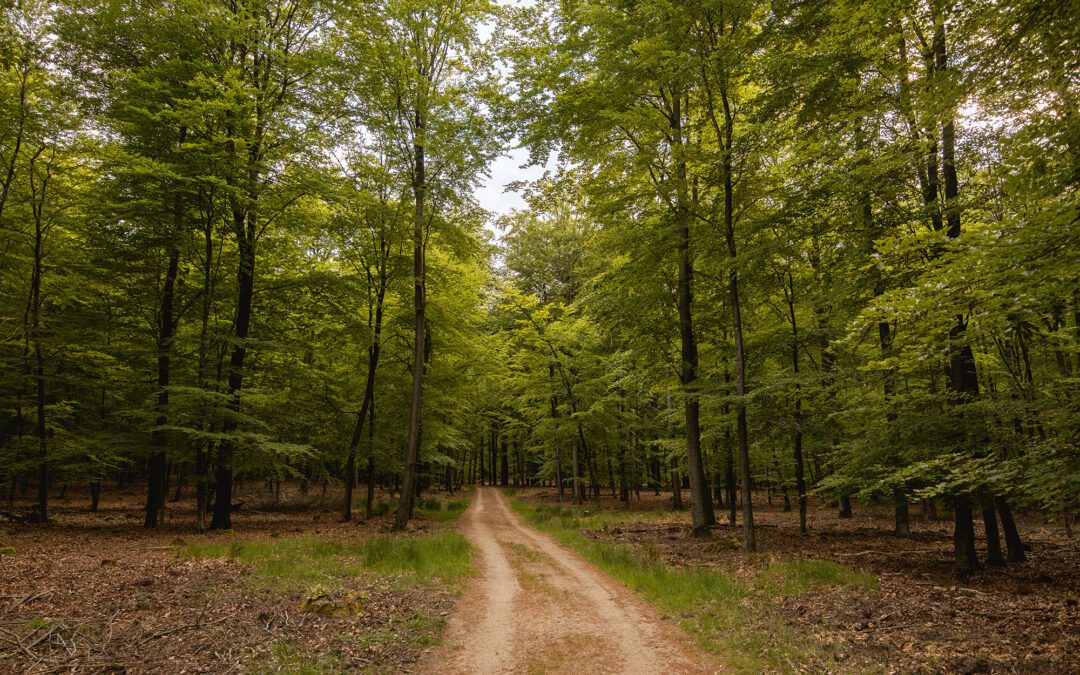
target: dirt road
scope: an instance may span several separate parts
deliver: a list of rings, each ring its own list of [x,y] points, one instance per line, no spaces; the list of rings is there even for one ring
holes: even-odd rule
[[[709,673],[722,669],[713,659],[689,645],[678,626],[662,617],[635,594],[570,551],[525,523],[510,507],[505,496],[493,488],[479,488],[474,502],[462,518],[460,527],[475,549],[478,571],[466,589],[456,614],[449,619],[444,645],[428,655],[421,665],[422,672],[457,673]]]

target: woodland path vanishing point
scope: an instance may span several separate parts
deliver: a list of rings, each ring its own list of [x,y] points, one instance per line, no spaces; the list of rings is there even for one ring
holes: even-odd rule
[[[477,572],[469,581],[456,613],[449,619],[444,644],[429,654],[421,665],[422,672],[477,673],[712,673],[722,669],[712,658],[690,645],[675,622],[665,619],[631,591],[549,537],[530,527],[510,508],[505,495],[493,488],[478,488],[473,504],[461,518],[461,529],[475,549]]]

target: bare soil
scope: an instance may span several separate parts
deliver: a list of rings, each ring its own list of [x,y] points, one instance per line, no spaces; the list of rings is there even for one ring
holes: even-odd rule
[[[461,518],[460,527],[475,548],[478,571],[467,588],[458,609],[448,622],[444,645],[430,653],[420,665],[423,671],[449,673],[706,673],[721,670],[720,664],[690,645],[678,627],[666,620],[629,590],[547,536],[536,531],[510,509],[505,495],[492,488],[480,488],[471,507]]]
[[[185,543],[313,536],[328,540],[359,540],[388,532],[390,516],[364,521],[341,523],[336,509],[341,498],[331,489],[325,500],[317,490],[302,496],[294,484],[284,488],[280,503],[260,485],[239,494],[246,505],[234,515],[235,533],[194,534],[194,500],[170,503],[166,526],[158,531],[142,529],[142,491],[103,494],[98,513],[88,512],[88,495],[69,490],[69,500],[54,502],[53,522],[42,526],[0,522],[0,543],[17,548],[15,555],[0,555],[0,673],[104,672],[183,673],[271,672],[313,663],[329,670],[411,671],[426,645],[438,640],[444,617],[453,610],[455,597],[437,590],[404,587],[376,577],[352,579],[355,590],[366,595],[360,617],[333,617],[301,612],[305,593],[267,590],[246,582],[251,570],[228,559],[182,559],[176,552]],[[418,531],[446,526],[419,518],[413,528]],[[437,617],[419,622],[416,617]]]
[[[654,548],[669,566],[707,566],[745,577],[759,573],[775,558],[827,559],[874,575],[879,582],[876,588],[844,587],[776,598],[771,606],[757,608],[758,617],[779,616],[800,634],[840,660],[842,670],[882,670],[889,672],[1022,673],[1080,673],[1080,540],[1066,536],[1060,525],[1045,523],[1038,514],[1018,514],[1021,534],[1029,548],[1026,562],[981,570],[963,585],[953,580],[951,520],[929,519],[912,508],[912,537],[901,540],[892,534],[892,511],[856,504],[854,518],[838,519],[835,508],[813,503],[809,512],[809,535],[799,535],[797,512],[784,512],[777,497],[770,506],[762,494],[755,497],[758,555],[744,556],[737,543],[742,529],[720,526],[706,539],[690,539],[687,512],[635,520],[632,514],[670,508],[670,492],[658,497],[644,493],[627,508],[607,494],[601,507],[628,511],[626,524],[583,532],[588,538]],[[555,501],[554,491],[520,491],[519,498],[550,504]],[[980,522],[976,524],[980,557],[985,559],[985,541]],[[726,523],[727,511],[716,513]],[[807,664],[808,673],[820,666]]]

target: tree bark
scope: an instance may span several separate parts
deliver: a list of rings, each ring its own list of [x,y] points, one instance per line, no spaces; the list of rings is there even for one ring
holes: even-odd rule
[[[789,319],[792,330],[791,355],[793,374],[796,380],[795,389],[794,415],[795,429],[793,437],[793,450],[795,465],[795,479],[799,510],[800,534],[807,534],[807,505],[808,501],[805,478],[803,450],[802,416],[802,406],[801,385],[798,381],[800,374],[799,352],[800,348],[797,317],[795,310],[795,293],[793,276],[789,268],[787,274],[788,290],[786,294],[788,303]]]
[[[1005,536],[1007,551],[1007,561],[1013,563],[1023,562],[1026,558],[1025,549],[1021,539],[1009,504],[1006,498],[1002,496],[996,496],[993,500],[996,510],[1000,517]]]
[[[958,499],[954,504],[954,545],[955,575],[962,580],[969,578],[972,573],[979,568],[975,547],[972,506],[966,499]]]
[[[680,380],[683,387],[689,481],[691,494],[692,536],[699,536],[707,532],[709,527],[715,523],[715,516],[709,496],[700,443],[700,406],[695,384],[698,366],[698,352],[692,317],[693,262],[691,257],[690,198],[688,191],[686,161],[681,155],[683,150],[682,115],[682,93],[676,90],[672,92],[672,106],[670,124],[676,161],[677,200],[675,214],[678,231],[678,306],[681,352]]]
[[[1002,567],[1006,565],[1006,560],[1003,554],[1001,546],[1000,536],[995,509],[993,503],[991,502],[986,504],[982,510],[982,514],[987,544],[987,558],[986,565],[993,567]]]
[[[417,465],[419,458],[426,329],[425,322],[425,276],[426,272],[425,251],[425,200],[427,187],[425,173],[425,146],[418,140],[414,145],[414,158],[415,162],[413,190],[415,202],[413,268],[415,325],[408,442],[405,453],[402,492],[393,526],[394,531],[404,530],[412,516],[414,494],[416,489]],[[415,132],[421,140],[425,122],[417,112]]]
[[[38,469],[37,496],[37,521],[43,523],[48,522],[48,493],[49,477],[46,414],[46,388],[42,342],[42,283],[44,271],[46,224],[44,211],[49,185],[51,167],[47,164],[44,174],[39,175],[37,166],[39,157],[47,150],[42,146],[31,156],[29,172],[31,191],[31,204],[34,228],[33,262],[30,293],[30,325],[26,333],[28,341],[32,344],[34,367],[37,447]]]
[[[737,252],[734,225],[734,202],[732,156],[733,148],[732,141],[734,124],[727,92],[722,90],[721,94],[724,111],[724,157],[722,169],[724,192],[724,231],[729,262],[731,266],[729,273],[729,301],[731,306],[735,356],[735,366],[737,430],[740,470],[742,477],[743,517],[743,550],[748,553],[756,551],[756,544],[753,515],[746,405],[746,359],[743,334],[737,267]]]
[[[210,526],[212,530],[231,529],[233,459],[236,448],[236,442],[232,435],[238,429],[238,419],[241,409],[241,393],[254,293],[255,253],[255,216],[253,212],[234,209],[234,225],[238,239],[239,261],[237,276],[238,290],[236,315],[233,332],[235,341],[230,357],[227,390],[228,397],[226,416],[222,426],[223,438],[219,446],[215,484],[215,498]]]
[[[168,434],[162,427],[167,423],[168,417],[171,353],[173,341],[175,284],[178,274],[180,253],[176,247],[169,245],[167,269],[163,285],[159,322],[158,354],[157,403],[158,412],[152,437],[153,443],[156,449],[150,458],[148,487],[144,528],[155,528],[164,524],[166,468]],[[177,199],[177,212],[181,208]]]
[[[357,415],[349,447],[349,452],[346,465],[345,488],[342,516],[342,521],[350,521],[352,517],[352,504],[356,473],[355,468],[356,454],[362,437],[365,421],[373,404],[377,369],[381,348],[381,333],[386,282],[381,280],[376,295],[376,305],[374,310],[372,343],[368,350],[368,367],[365,384],[364,396],[360,410]],[[369,448],[368,458],[369,462],[368,472],[369,476],[373,468],[372,455]],[[370,510],[365,506],[365,513]]]

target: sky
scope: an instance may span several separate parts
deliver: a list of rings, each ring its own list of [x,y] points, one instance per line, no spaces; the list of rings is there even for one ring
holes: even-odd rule
[[[529,181],[542,177],[546,167],[535,166],[524,169],[520,167],[528,161],[528,151],[521,148],[511,148],[503,155],[494,160],[489,167],[490,175],[477,190],[474,195],[480,206],[491,213],[493,221],[515,209],[524,209],[526,205],[519,192],[506,191],[506,186],[516,181]],[[495,23],[488,23],[480,26],[478,31],[480,39],[485,40],[489,39],[495,29]],[[507,5],[528,6],[533,4],[533,0],[503,0],[502,4]],[[508,66],[503,62],[496,67],[505,75],[509,75]],[[498,235],[502,234],[490,223],[488,228]]]
[[[507,190],[507,186],[516,181],[531,181],[542,177],[547,167],[541,166],[521,167],[528,162],[528,150],[521,148],[511,148],[504,154],[495,159],[489,166],[490,175],[474,193],[474,197],[483,208],[491,213],[492,217],[487,226],[498,238],[503,234],[493,223],[501,216],[509,214],[513,209],[525,209],[527,206],[520,192]]]
[[[528,151],[522,148],[512,148],[505,154],[495,159],[489,167],[490,175],[477,190],[474,195],[481,206],[497,216],[507,214],[513,208],[525,208],[525,203],[520,193],[506,190],[507,185],[515,181],[528,181],[542,177],[546,167],[538,166],[521,168],[528,160]]]

